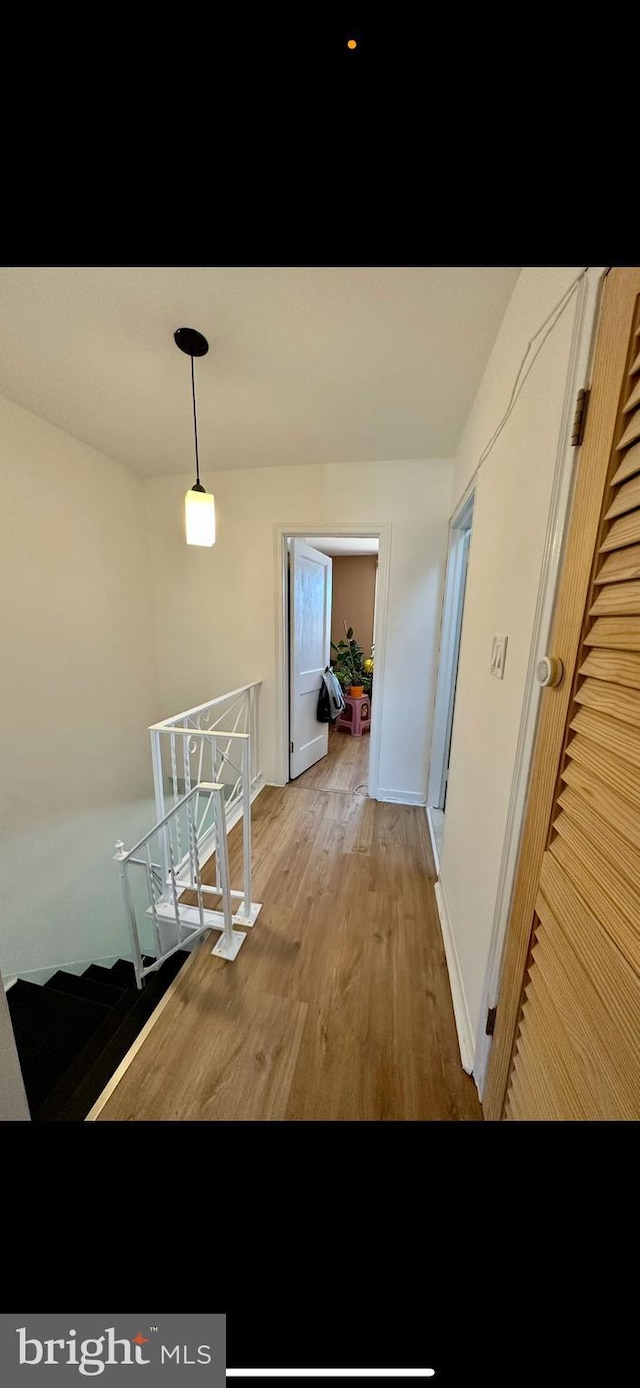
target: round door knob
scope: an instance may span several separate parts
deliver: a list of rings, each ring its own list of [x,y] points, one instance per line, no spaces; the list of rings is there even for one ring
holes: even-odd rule
[[[536,679],[539,685],[543,687],[555,687],[559,686],[563,678],[564,672],[563,662],[558,657],[543,657],[538,663],[536,667]]]

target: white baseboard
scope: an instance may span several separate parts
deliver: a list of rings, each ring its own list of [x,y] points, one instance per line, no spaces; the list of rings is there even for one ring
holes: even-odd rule
[[[379,787],[376,792],[374,798],[379,801],[417,806],[424,806],[426,801],[426,793],[410,792]]]
[[[442,885],[438,880],[434,886],[446,957],[461,1058],[464,1070],[468,1073],[472,1073],[475,1053],[474,1036],[462,980],[458,957]]]
[[[440,876],[440,862],[438,849],[431,816],[431,808],[426,806],[426,812],[427,822],[431,845],[436,874],[436,878]]]

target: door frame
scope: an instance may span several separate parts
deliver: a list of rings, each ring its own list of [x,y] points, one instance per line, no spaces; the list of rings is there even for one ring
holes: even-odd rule
[[[442,809],[445,796],[448,753],[450,746],[461,639],[467,564],[465,560],[468,542],[466,537],[471,529],[475,500],[475,480],[473,480],[449,522],[449,532],[445,584],[442,610],[438,664],[427,796],[427,808]]]
[[[329,725],[317,719],[319,691],[322,687],[322,674],[331,658],[331,636],[333,593],[333,558],[298,537],[288,539],[289,559],[288,623],[289,631],[288,653],[289,681],[289,779],[296,779],[328,754],[329,746]],[[323,650],[320,679],[320,685],[316,684],[317,668],[310,672],[313,689],[302,692],[298,689],[299,677],[297,646],[305,627],[305,615],[297,616],[298,599],[302,594],[296,592],[295,564],[305,559],[308,564],[312,557],[313,567],[322,571],[323,632],[322,641]],[[302,715],[303,706],[305,731],[296,723]],[[292,761],[299,766],[295,773],[290,772]],[[311,719],[312,727],[307,731],[307,719]],[[298,545],[301,553],[296,556]]]
[[[287,539],[292,538],[307,538],[312,545],[314,536],[331,536],[351,538],[377,538],[379,542],[376,600],[374,617],[375,671],[375,697],[371,702],[371,720],[369,760],[368,793],[372,799],[379,798],[379,775],[382,719],[384,704],[387,618],[388,608],[392,525],[389,521],[364,524],[326,521],[321,524],[276,523],[274,527],[276,590],[276,720],[278,784],[283,785],[289,782],[289,668],[288,645],[288,556]]]

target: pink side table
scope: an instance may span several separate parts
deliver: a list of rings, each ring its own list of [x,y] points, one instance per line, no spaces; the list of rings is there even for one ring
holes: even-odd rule
[[[345,693],[344,695],[346,707],[342,714],[337,718],[335,725],[337,729],[345,730],[353,736],[359,737],[364,733],[370,731],[370,722],[371,710],[370,699],[368,695],[353,697]]]

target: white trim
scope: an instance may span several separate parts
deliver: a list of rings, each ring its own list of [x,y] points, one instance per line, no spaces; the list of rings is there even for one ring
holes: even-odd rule
[[[401,790],[379,787],[377,792],[376,799],[383,802],[403,804],[410,806],[425,806],[425,797],[424,793],[416,792],[409,792]]]
[[[431,807],[427,804],[426,811],[427,822],[436,874],[438,879],[440,875],[440,862],[438,849],[431,815]]]
[[[409,1369],[403,1368],[388,1369],[370,1368],[326,1368],[244,1369],[227,1368],[225,1377],[271,1377],[294,1378],[300,1377],[313,1378],[417,1378],[435,1376],[434,1368]]]
[[[460,649],[469,544],[468,536],[471,528],[475,498],[475,478],[449,521],[446,569],[440,628],[440,634],[427,796],[427,805],[443,809],[445,796],[448,751],[450,746],[455,697],[456,676]]]
[[[499,990],[503,948],[510,911],[533,753],[541,691],[535,679],[535,669],[539,660],[547,654],[558,580],[572,492],[576,451],[570,441],[577,391],[589,383],[601,282],[606,267],[593,267],[587,273],[579,286],[561,424],[559,434],[543,558],[511,789],[491,937],[475,1046],[474,1077],[482,1099],[491,1043],[484,1030],[488,1009],[496,1004]]]
[[[471,1075],[474,1062],[474,1036],[455,943],[442,884],[439,880],[434,885],[434,889],[446,958],[461,1059],[464,1070]]]
[[[276,590],[276,701],[277,763],[280,779],[276,784],[283,785],[289,781],[289,701],[287,633],[287,566],[288,562],[287,539],[297,537],[308,539],[312,543],[314,535],[326,535],[379,538],[378,569],[375,621],[375,689],[371,704],[371,718],[368,793],[372,799],[402,797],[402,803],[424,803],[424,797],[406,801],[402,792],[382,793],[378,787],[383,710],[392,526],[391,522],[353,523],[313,525],[275,523],[274,528]]]

